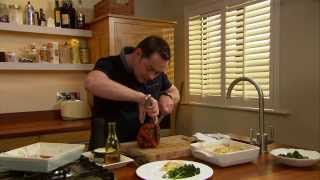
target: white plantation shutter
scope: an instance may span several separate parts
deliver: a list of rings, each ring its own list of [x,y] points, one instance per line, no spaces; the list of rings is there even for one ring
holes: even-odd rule
[[[245,7],[244,28],[244,76],[251,78],[258,83],[263,90],[265,97],[269,99],[270,89],[270,0],[265,1],[251,5]],[[245,84],[244,89],[244,97],[257,97],[257,93],[252,85]]]
[[[221,17],[220,13],[215,15],[196,16],[189,18],[189,91],[191,95],[214,96],[221,96]]]
[[[201,67],[202,61],[202,50],[201,46],[202,42],[201,43],[202,33],[202,17],[200,16],[197,16],[189,18],[189,93],[193,95],[201,95],[202,93],[202,65]]]
[[[229,85],[235,78],[242,77],[244,74],[244,56],[243,58],[244,52],[244,11],[245,10],[241,9],[231,11],[227,12],[226,11],[225,32],[225,77],[226,91]],[[232,96],[242,96],[243,94],[244,88],[241,82],[233,88]]]
[[[189,18],[189,95],[216,96],[225,97],[226,91],[233,80],[239,77],[246,76],[256,81],[263,90],[266,99],[270,98],[270,63],[271,23],[271,0],[246,3],[226,9],[224,14],[208,15],[200,15]],[[257,98],[257,93],[254,86],[246,82],[241,82],[232,90],[232,96],[248,98]]]
[[[226,90],[233,79],[244,76],[251,78],[258,83],[260,87],[262,87],[265,97],[269,98],[269,94],[270,54],[270,0],[257,3],[226,12],[225,36],[226,38],[226,53],[225,57],[226,65]],[[257,93],[254,86],[246,82],[240,82],[235,88],[231,95],[238,96],[250,98],[250,97],[257,98]]]

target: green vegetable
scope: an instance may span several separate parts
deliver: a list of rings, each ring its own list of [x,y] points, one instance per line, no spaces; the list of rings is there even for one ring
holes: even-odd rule
[[[185,164],[185,165],[171,170],[167,172],[167,173],[163,175],[163,178],[175,179],[179,179],[186,178],[194,176],[198,174],[200,174],[200,168],[196,168],[193,164]]]
[[[290,153],[290,152],[286,154],[279,154],[279,156],[290,158],[301,159],[310,159],[306,156],[304,156],[300,154],[296,149],[293,153]]]

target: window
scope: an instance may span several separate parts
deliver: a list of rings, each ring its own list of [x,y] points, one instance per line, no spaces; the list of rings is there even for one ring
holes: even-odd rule
[[[258,83],[263,90],[266,99],[270,99],[272,90],[270,89],[271,76],[271,0],[247,3],[230,7],[226,6],[219,11],[188,17],[188,82],[189,97],[200,97],[196,100],[202,99],[215,98],[225,99],[227,89],[230,83],[235,79],[243,76],[251,78]],[[254,86],[246,82],[241,82],[232,90],[232,96],[246,100],[257,98],[257,93]]]

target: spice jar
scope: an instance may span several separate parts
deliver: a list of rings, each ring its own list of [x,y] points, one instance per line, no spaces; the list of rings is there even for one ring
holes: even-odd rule
[[[49,63],[48,56],[48,50],[46,45],[43,45],[40,49],[39,53],[40,57],[40,62],[47,63]]]

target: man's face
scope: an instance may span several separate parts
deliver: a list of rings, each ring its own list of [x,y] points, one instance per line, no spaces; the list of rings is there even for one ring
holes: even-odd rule
[[[145,83],[149,81],[154,79],[167,69],[169,61],[163,59],[158,53],[154,53],[148,58],[141,58],[141,55],[137,63],[134,72],[138,81],[141,83]]]

